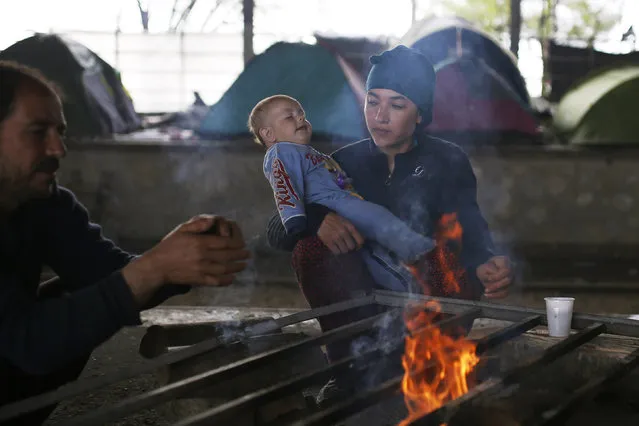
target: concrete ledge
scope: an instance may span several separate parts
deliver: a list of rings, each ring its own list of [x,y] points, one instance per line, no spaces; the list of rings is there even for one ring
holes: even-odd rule
[[[555,158],[586,158],[590,157],[615,159],[639,158],[639,145],[609,143],[605,145],[591,146],[527,143],[523,142],[501,145],[464,146],[465,150],[473,156],[480,156],[519,157],[523,156],[528,157],[532,155],[550,159]],[[114,139],[68,140],[68,147],[74,151],[113,150],[125,150],[155,152],[161,151],[172,152],[208,152],[218,150],[225,150],[255,152],[263,152],[263,148],[249,139],[243,138],[232,140],[167,141],[159,140],[139,140],[122,137]],[[312,144],[321,151],[330,152],[349,143],[317,141]]]
[[[248,307],[222,307],[184,306],[162,306],[145,311],[141,313],[141,318],[144,326],[159,325],[192,324],[216,322],[228,322],[243,321],[264,318],[273,318],[275,319],[302,311],[302,309],[286,309],[270,308]]]

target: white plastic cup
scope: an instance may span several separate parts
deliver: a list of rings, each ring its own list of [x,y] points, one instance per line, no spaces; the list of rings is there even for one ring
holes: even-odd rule
[[[573,310],[574,302],[575,299],[571,297],[545,297],[547,317],[549,335],[552,337],[566,337],[570,334]]]

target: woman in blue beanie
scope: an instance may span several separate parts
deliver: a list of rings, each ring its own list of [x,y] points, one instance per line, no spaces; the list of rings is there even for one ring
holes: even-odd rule
[[[467,155],[456,145],[427,135],[424,128],[431,122],[435,87],[435,72],[429,60],[418,50],[402,46],[398,46],[379,55],[371,57],[372,66],[366,82],[367,97],[364,109],[367,127],[372,137],[339,149],[331,155],[352,179],[357,190],[366,200],[384,206],[407,223],[416,231],[433,238],[438,224],[444,214],[455,213],[463,231],[458,266],[465,271],[460,283],[461,291],[453,297],[477,300],[483,295],[488,298],[506,297],[512,278],[510,263],[505,256],[496,255],[490,232],[476,201],[476,179]],[[305,297],[312,308],[350,299],[375,288],[375,284],[357,251],[364,242],[359,232],[347,221],[321,205],[308,205],[308,234],[300,240],[287,236],[278,215],[273,216],[268,227],[269,244],[276,248],[293,252],[292,264]],[[324,317],[319,322],[325,331],[376,313],[369,307]],[[443,290],[441,275],[432,261],[427,277],[423,277],[429,286],[429,293],[438,296],[451,295]],[[329,358],[334,361],[348,356],[350,348],[347,343],[329,346]],[[321,403],[333,387],[328,384],[318,398]]]

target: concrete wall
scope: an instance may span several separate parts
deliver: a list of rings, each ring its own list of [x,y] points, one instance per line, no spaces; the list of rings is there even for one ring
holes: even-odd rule
[[[73,190],[89,209],[94,219],[103,225],[107,234],[115,239],[146,241],[160,239],[176,225],[199,213],[214,213],[237,219],[241,223],[247,239],[257,237],[262,232],[269,213],[273,210],[273,198],[261,170],[263,153],[257,149],[241,150],[226,149],[222,147],[210,148],[182,147],[153,145],[124,145],[112,146],[96,144],[89,146],[72,147],[63,163],[60,178],[61,184]]]
[[[204,147],[115,142],[72,145],[62,167],[60,182],[75,192],[90,210],[94,219],[103,225],[108,236],[120,241],[152,242],[160,238],[177,224],[200,212],[211,212],[234,218],[240,222],[248,239],[262,247],[265,223],[274,211],[273,197],[262,173],[263,150],[253,144],[244,142],[216,143]],[[480,203],[498,239],[522,245],[639,245],[639,150],[594,151],[550,148],[486,148],[470,153],[478,179]]]
[[[613,153],[585,151],[532,150],[476,153],[472,158],[478,179],[480,204],[493,228],[507,239],[519,244],[550,243],[585,245],[639,244],[639,151],[618,151]]]

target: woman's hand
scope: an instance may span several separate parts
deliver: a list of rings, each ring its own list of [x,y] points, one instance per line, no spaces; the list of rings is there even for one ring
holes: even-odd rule
[[[485,263],[477,268],[477,276],[486,289],[484,295],[489,299],[499,299],[507,296],[513,279],[513,273],[511,263],[508,257],[504,256],[494,256]]]
[[[344,254],[359,249],[364,244],[364,239],[351,222],[340,216],[334,213],[328,213],[325,217],[319,228],[317,235],[322,242],[330,249],[333,254]]]

